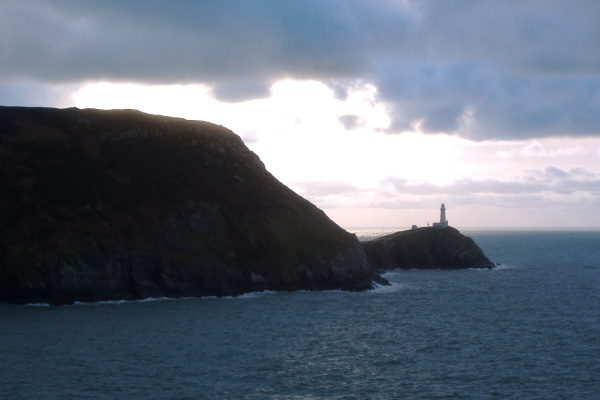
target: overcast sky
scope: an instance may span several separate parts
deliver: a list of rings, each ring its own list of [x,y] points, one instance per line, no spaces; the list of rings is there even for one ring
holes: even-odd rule
[[[267,0],[101,0],[0,0],[0,105],[124,108],[219,123],[237,132],[276,177],[321,208],[341,226],[397,226],[424,225],[439,218],[439,206],[444,201],[451,226],[600,226],[600,22],[600,1],[594,0]]]

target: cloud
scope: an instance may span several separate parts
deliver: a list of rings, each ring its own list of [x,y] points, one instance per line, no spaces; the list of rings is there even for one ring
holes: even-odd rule
[[[562,2],[557,0],[545,1],[542,5],[539,1],[507,2],[466,0],[449,2],[437,0],[411,3],[418,9],[419,22],[413,29],[407,46],[412,54],[403,64],[395,57],[380,63],[373,78],[382,96],[389,104],[393,118],[391,132],[412,129],[417,124],[422,131],[455,133],[474,140],[527,138],[549,136],[582,136],[599,134],[600,114],[594,104],[600,92],[600,29],[595,21],[600,17],[600,3],[587,1]]]
[[[218,100],[226,102],[240,102],[260,98],[268,98],[270,95],[270,84],[268,84],[257,82],[234,82],[230,83],[224,83],[216,85],[212,90],[214,97]]]
[[[63,86],[59,86],[44,84],[22,83],[0,85],[0,105],[16,105],[34,107],[46,106],[49,107],[66,107],[70,105],[70,99],[72,92],[78,87],[69,85]]]
[[[339,117],[338,120],[344,127],[347,130],[353,130],[365,125],[365,123],[364,119],[357,115],[347,114]]]
[[[105,0],[101,2],[82,2],[74,0],[31,0],[26,4],[19,2],[6,2],[2,5],[3,49],[1,58],[4,77],[33,77],[53,82],[85,80],[127,80],[148,83],[178,83],[195,82],[222,83],[241,78],[263,82],[288,77],[317,79],[344,76],[358,76],[370,61],[369,53],[383,51],[402,36],[408,22],[404,9],[392,0],[383,1],[376,7],[366,0],[346,0],[287,2],[272,0],[225,0],[217,2],[209,0],[178,0],[167,2],[140,0]]]
[[[398,193],[413,195],[450,195],[457,196],[480,195],[513,195],[555,193],[572,195],[578,192],[584,192],[596,195],[600,194],[600,174],[581,168],[576,168],[566,171],[556,167],[550,166],[543,170],[534,170],[526,171],[525,175],[514,177],[510,179],[472,179],[466,178],[454,181],[448,185],[435,185],[428,182],[412,182],[402,178],[389,178],[383,182],[392,185]]]
[[[551,166],[542,170],[538,169],[525,171],[522,175],[507,177],[503,179],[490,178],[484,179],[475,179],[463,178],[446,185],[438,185],[425,181],[412,181],[402,178],[390,177],[371,187],[359,187],[340,181],[297,182],[292,185],[299,193],[320,207],[327,208],[345,207],[398,209],[413,208],[432,208],[442,201],[450,201],[455,205],[492,205],[500,207],[548,207],[552,205],[567,205],[600,203],[600,174],[580,167],[566,170]]]
[[[600,2],[589,0],[524,0],[517,2],[486,0],[403,0],[307,0],[300,2],[273,0],[221,0],[177,0],[166,2],[139,0],[107,0],[87,3],[76,0],[29,0],[25,2],[7,0],[0,4],[0,85],[17,81],[39,84],[79,84],[92,81],[133,82],[147,84],[202,83],[212,87],[216,99],[235,102],[268,96],[270,84],[282,79],[318,80],[330,85],[338,99],[344,99],[352,86],[369,84],[377,87],[378,101],[386,105],[391,121],[388,133],[417,130],[427,133],[445,132],[474,140],[515,139],[555,136],[600,136],[600,13]],[[353,123],[348,117],[340,122],[351,128]]]
[[[503,181],[495,179],[474,180],[468,179],[457,180],[450,184],[442,186],[424,182],[410,182],[401,178],[391,178],[387,181],[400,193],[415,195],[483,195],[481,194],[490,195],[494,194],[499,195],[533,193],[539,193],[548,189],[548,187],[538,182],[533,182],[525,183],[517,181]]]

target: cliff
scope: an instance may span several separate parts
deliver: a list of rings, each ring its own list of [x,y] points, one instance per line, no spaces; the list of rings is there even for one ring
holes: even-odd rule
[[[61,303],[170,296],[234,295],[257,290],[339,289],[362,290],[371,288],[375,276],[357,239],[329,220],[323,212],[276,180],[237,135],[222,127],[209,123],[150,115],[130,110],[115,111],[6,107],[0,107],[0,301]]]
[[[451,227],[439,228],[425,227],[416,229],[398,232],[362,243],[364,249],[370,264],[374,268],[388,270],[401,268],[406,269],[451,269],[474,268],[493,268],[494,264],[489,260],[471,238],[463,235],[457,230]]]

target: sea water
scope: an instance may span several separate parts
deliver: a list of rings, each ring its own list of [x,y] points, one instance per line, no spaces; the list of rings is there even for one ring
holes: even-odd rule
[[[498,267],[492,270],[400,270],[385,274],[392,285],[361,293],[336,291],[250,294],[234,298],[166,299],[57,306],[37,305],[0,305],[0,399],[596,399],[600,398],[600,231],[465,230]],[[363,241],[383,231],[354,230]]]

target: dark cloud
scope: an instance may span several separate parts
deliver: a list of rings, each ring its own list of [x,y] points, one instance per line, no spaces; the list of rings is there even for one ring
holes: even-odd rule
[[[194,82],[220,83],[240,79],[264,82],[285,77],[321,79],[360,75],[369,65],[371,52],[383,52],[405,34],[408,20],[402,7],[392,0],[380,1],[376,8],[367,0],[307,0],[300,2],[272,0],[220,0],[176,0],[167,2],[152,0],[104,0],[100,2],[84,2],[76,0],[31,0],[26,3],[14,1],[4,2],[0,20],[3,32],[3,51],[0,59],[3,66],[3,77],[32,77],[57,82],[97,79],[131,80],[149,83]]]
[[[270,95],[270,84],[266,84],[258,82],[232,82],[230,83],[222,83],[214,86],[212,90],[214,97],[218,100],[226,102],[241,102],[243,101],[261,98],[268,98]]]
[[[301,2],[274,0],[170,0],[107,0],[99,1],[61,0],[3,0],[0,6],[0,84],[25,81],[58,84],[105,80],[158,84],[203,82],[211,86],[218,100],[237,101],[268,96],[268,85],[281,78],[318,79],[330,85],[338,99],[343,99],[356,82],[374,84],[391,117],[390,134],[417,127],[427,133],[448,132],[475,140],[527,138],[549,136],[600,136],[600,2],[593,0],[523,0],[519,1],[473,0],[306,0]]]
[[[411,2],[418,11],[419,20],[407,41],[410,54],[409,60],[392,58],[381,63],[373,78],[384,100],[388,102],[393,120],[390,132],[398,132],[418,124],[423,131],[456,133],[475,140],[525,138],[547,136],[579,136],[600,134],[600,25],[596,22],[600,17],[600,3],[586,0],[567,2],[557,0],[508,2],[488,1],[434,1]]]
[[[0,105],[15,105],[33,107],[68,107],[71,103],[71,93],[78,87],[69,85],[61,86],[27,83],[15,83],[0,85]]]

